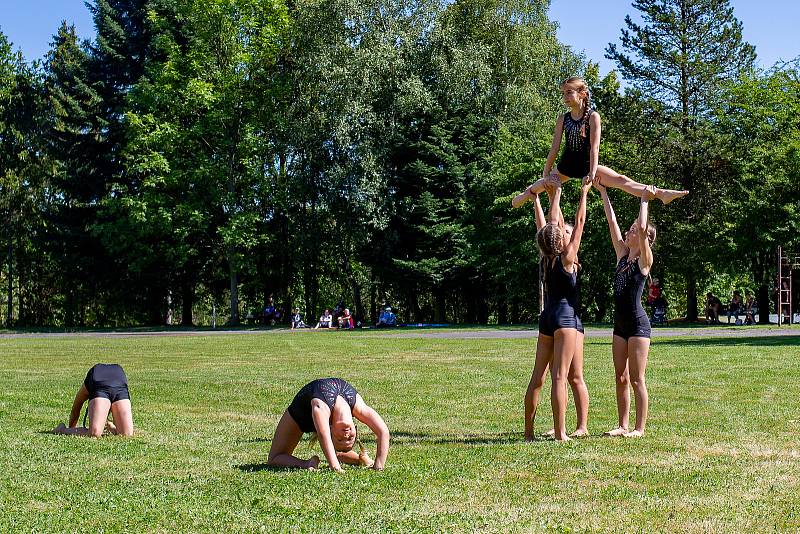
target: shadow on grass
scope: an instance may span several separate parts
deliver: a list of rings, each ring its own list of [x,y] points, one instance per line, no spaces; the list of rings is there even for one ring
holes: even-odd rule
[[[286,467],[274,466],[269,465],[265,463],[254,463],[252,464],[243,464],[235,466],[238,469],[243,472],[248,472],[248,473],[264,471],[281,472],[300,472],[304,469]]]
[[[463,435],[443,434],[439,435],[435,434],[405,432],[401,431],[393,431],[391,435],[392,444],[409,444],[416,443],[439,444],[457,444],[474,445],[497,444],[516,443],[524,441],[524,434],[521,432],[503,432],[495,434],[467,434]]]
[[[659,345],[690,346],[700,344],[705,347],[714,346],[776,346],[800,346],[800,335],[792,336],[776,336],[772,337],[766,336],[736,337],[693,337],[689,339],[678,338],[658,339],[652,344]]]

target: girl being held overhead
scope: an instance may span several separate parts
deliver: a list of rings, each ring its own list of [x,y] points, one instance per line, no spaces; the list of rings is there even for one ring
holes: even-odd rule
[[[590,92],[587,84],[581,77],[571,77],[562,83],[561,88],[564,103],[571,109],[557,119],[552,143],[541,178],[512,200],[512,206],[516,208],[531,200],[535,194],[544,190],[545,179],[554,174],[563,182],[571,178],[582,178],[588,175],[590,182],[604,186],[621,189],[630,194],[639,197],[647,186],[632,180],[608,167],[598,164],[601,135],[601,122],[599,113],[591,109]],[[655,188],[655,197],[666,204],[690,192]],[[553,165],[560,149],[562,134],[567,144],[555,169]]]
[[[278,423],[269,453],[268,464],[272,466],[300,468],[314,470],[318,467],[320,459],[315,455],[306,461],[292,455],[304,432],[315,433],[329,466],[336,472],[343,472],[341,463],[367,466],[377,470],[383,470],[388,453],[390,434],[387,426],[379,414],[365,403],[362,398],[347,381],[337,378],[323,378],[308,383],[298,392]],[[357,432],[353,419],[354,417],[368,426],[377,438],[377,450],[374,462],[369,457],[357,437]],[[355,444],[359,445],[360,453],[352,451]]]

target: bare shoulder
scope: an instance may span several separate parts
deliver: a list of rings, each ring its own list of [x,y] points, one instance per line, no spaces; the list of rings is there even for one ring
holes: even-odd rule
[[[599,112],[595,110],[593,110],[593,111],[590,115],[589,119],[591,124],[600,124],[601,120],[601,117]]]

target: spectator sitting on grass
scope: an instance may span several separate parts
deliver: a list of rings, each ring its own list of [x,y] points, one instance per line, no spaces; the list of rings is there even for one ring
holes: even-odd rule
[[[708,292],[706,297],[705,310],[706,322],[710,324],[719,324],[719,316],[722,306],[721,302],[712,292]]]
[[[75,396],[67,427],[62,422],[52,432],[56,434],[100,437],[105,430],[112,434],[127,436],[133,436],[133,426],[131,405],[126,375],[122,367],[116,364],[97,364],[89,370],[84,381]],[[82,406],[88,399],[88,406],[84,419],[84,426],[77,426]],[[87,415],[89,422],[89,428],[85,427]],[[110,411],[113,421],[107,421]]]
[[[294,308],[292,317],[291,322],[291,329],[303,328],[307,327],[303,321],[300,313],[299,308]]]
[[[396,314],[393,313],[391,307],[387,306],[381,313],[378,321],[376,325],[377,328],[386,327],[392,327],[397,326],[397,321]]]
[[[326,308],[323,314],[320,318],[318,324],[314,329],[325,328],[333,328],[333,317],[331,314],[330,310]]]
[[[345,308],[342,314],[338,318],[339,328],[354,329],[354,322],[349,309]]]

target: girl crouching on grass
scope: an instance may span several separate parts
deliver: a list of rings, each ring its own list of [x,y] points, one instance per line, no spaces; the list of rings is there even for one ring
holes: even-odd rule
[[[336,472],[343,473],[342,463],[366,466],[381,471],[384,467],[388,453],[390,434],[387,426],[379,414],[365,403],[362,398],[347,381],[337,378],[323,378],[308,383],[298,392],[278,423],[268,457],[268,466],[298,468],[314,470],[318,468],[320,459],[315,455],[306,461],[292,455],[304,432],[314,432],[329,466]],[[357,437],[354,417],[368,426],[376,436],[377,448],[375,461],[371,460]],[[352,450],[356,443],[359,447],[359,454]]]
[[[113,434],[128,436],[133,436],[133,426],[131,404],[128,387],[127,378],[123,369],[117,364],[97,364],[89,370],[82,385],[76,394],[70,415],[68,426],[61,423],[52,432],[58,434],[100,437],[105,430]],[[87,414],[89,421],[89,427],[77,427],[78,421],[83,404],[88,400]],[[113,422],[107,420],[110,411]]]

